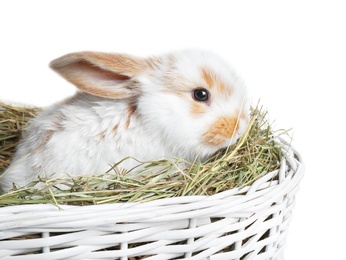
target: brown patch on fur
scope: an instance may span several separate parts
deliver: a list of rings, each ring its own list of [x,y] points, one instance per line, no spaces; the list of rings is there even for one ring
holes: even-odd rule
[[[130,117],[129,117],[126,122],[125,127],[125,129],[128,129],[131,121]]]
[[[128,110],[129,116],[132,116],[137,110],[137,100],[133,100],[129,103]]]
[[[203,79],[207,85],[210,89],[216,88],[217,91],[221,94],[231,95],[233,91],[234,90],[230,87],[227,87],[223,81],[218,77],[218,75],[209,69],[205,68],[202,68],[201,71],[201,75]]]
[[[100,139],[104,139],[106,135],[107,130],[108,129],[104,130],[100,133],[99,132],[98,136]]]
[[[63,122],[56,120],[58,121],[53,121],[52,123],[54,127],[55,127],[57,131],[61,132],[64,131],[64,127],[62,123]]]
[[[117,123],[115,126],[114,124],[114,127],[112,129],[112,133],[116,134],[119,126],[118,125]]]
[[[206,108],[205,104],[197,102],[193,102],[191,107],[191,111],[190,111],[192,116],[198,116],[204,113],[206,109]]]
[[[202,77],[203,79],[210,88],[212,88],[214,85],[216,77],[216,75],[209,70],[205,68],[202,68],[201,71]]]
[[[128,126],[129,128],[131,122],[131,118],[134,116],[136,116],[137,106],[137,100],[136,99],[132,100],[129,104],[128,109],[127,107],[128,116],[125,126],[126,129],[128,129]]]
[[[46,131],[42,134],[40,139],[39,139],[40,141],[35,149],[36,152],[40,152],[45,150],[48,143],[54,134],[54,131],[52,130],[48,130]]]
[[[231,117],[221,117],[214,123],[202,137],[202,141],[206,144],[214,146],[218,146],[225,142],[226,139],[234,136],[239,127],[239,122],[238,124],[237,118]]]

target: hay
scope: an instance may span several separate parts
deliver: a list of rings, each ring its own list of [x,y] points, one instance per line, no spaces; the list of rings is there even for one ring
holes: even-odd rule
[[[33,119],[41,109],[33,107],[18,107],[9,105],[4,103],[0,101],[0,174],[9,165],[14,154],[16,145],[18,142],[24,127],[32,117]]]
[[[40,179],[31,183],[25,187],[19,188],[0,196],[0,207],[12,205],[46,203],[76,205],[83,205],[122,202],[142,202],[171,197],[197,195],[210,195],[237,187],[241,188],[252,183],[267,173],[278,169],[283,155],[281,148],[274,140],[283,134],[287,135],[287,131],[273,131],[271,125],[267,119],[267,114],[260,106],[251,109],[251,120],[248,128],[243,136],[239,139],[237,143],[225,150],[221,151],[206,162],[185,162],[180,159],[145,162],[139,162],[139,167],[128,172],[117,172],[115,165],[106,173],[96,176],[68,176],[51,179]],[[8,165],[13,155],[15,146],[23,128],[30,118],[34,117],[40,109],[36,108],[19,108],[0,103],[0,144],[0,171]],[[134,158],[125,158],[122,160],[134,160]]]

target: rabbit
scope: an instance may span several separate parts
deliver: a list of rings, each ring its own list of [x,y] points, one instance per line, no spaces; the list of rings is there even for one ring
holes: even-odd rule
[[[64,175],[88,175],[105,173],[114,164],[129,156],[144,161],[166,158],[182,158],[188,161],[199,160],[204,161],[221,149],[233,144],[246,130],[249,119],[249,108],[246,88],[243,82],[226,61],[212,52],[202,50],[188,49],[145,58],[124,54],[93,52],[78,52],[65,55],[51,62],[50,67],[78,89],[75,95],[47,108],[30,122],[18,146],[13,161],[0,179],[0,187],[3,192],[9,191],[14,183],[18,186],[24,186],[39,177],[56,177]],[[138,162],[134,160],[125,160],[117,166],[127,170],[135,166]]]

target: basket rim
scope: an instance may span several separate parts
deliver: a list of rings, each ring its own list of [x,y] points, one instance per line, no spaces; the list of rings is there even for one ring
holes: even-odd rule
[[[111,205],[126,205],[130,206],[135,205],[154,205],[158,203],[163,206],[178,203],[191,203],[196,201],[200,201],[201,199],[210,200],[221,198],[239,193],[246,193],[250,190],[255,190],[257,186],[265,180],[269,180],[274,175],[278,172],[284,173],[281,168],[285,166],[285,162],[282,160],[280,169],[267,173],[263,176],[256,180],[250,185],[242,187],[237,187],[211,195],[193,195],[183,196],[164,198],[159,199],[150,201],[138,202],[118,202],[101,204],[93,205],[67,205],[59,204],[59,208],[63,210],[65,209],[82,208],[91,208],[96,206],[100,208],[104,207],[107,208]],[[295,172],[294,176],[298,177],[298,182],[302,179],[305,169],[305,165],[302,157],[300,153],[290,144],[285,141],[280,137],[274,140],[277,144],[282,145],[283,157],[284,159]],[[3,208],[17,208],[28,207],[32,209],[38,206],[40,209],[44,204],[48,207],[52,206],[57,209],[57,206],[53,204],[47,203],[38,203],[36,204],[29,204],[8,206],[0,207],[0,215]],[[285,176],[281,176],[281,180],[285,178]]]
[[[185,218],[187,211],[190,217],[195,217],[212,216],[218,213],[237,210],[246,215],[251,215],[250,209],[259,211],[266,205],[270,204],[285,193],[289,193],[291,190],[296,189],[303,175],[304,169],[304,165],[300,154],[291,146],[283,143],[284,158],[280,169],[266,174],[257,180],[251,185],[240,188],[235,188],[215,194],[209,196],[205,195],[185,196],[160,199],[146,202],[119,202],[106,204],[78,206],[72,205],[59,205],[60,208],[52,204],[33,204],[8,206],[0,208],[0,216],[2,220],[0,224],[0,229],[9,228],[7,220],[14,225],[23,225],[23,223],[16,224],[13,220],[16,218],[16,214],[21,213],[19,218],[22,219],[24,215],[28,217],[28,221],[34,221],[46,217],[63,217],[67,219],[72,215],[81,215],[80,219],[83,219],[83,214],[88,212],[88,218],[91,218],[91,224],[96,221],[92,218],[102,217],[103,221],[110,222],[121,220],[125,215],[130,222],[130,215],[134,217],[140,215],[140,218],[149,222],[158,221],[165,221],[181,219]],[[278,176],[278,180],[272,180],[274,176]],[[114,210],[118,213],[114,216]]]

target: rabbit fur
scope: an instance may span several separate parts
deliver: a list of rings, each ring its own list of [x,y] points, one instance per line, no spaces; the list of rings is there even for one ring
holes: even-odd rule
[[[248,105],[244,83],[224,60],[211,52],[198,50],[184,50],[153,57],[143,58],[122,54],[114,54],[95,52],[79,52],[66,55],[52,62],[50,67],[80,90],[75,95],[46,109],[30,122],[19,144],[13,161],[0,179],[0,188],[5,192],[11,189],[14,183],[18,186],[24,186],[38,177],[54,177],[67,174],[72,175],[87,175],[104,173],[114,164],[128,156],[144,161],[178,157],[190,161],[196,159],[205,160],[220,149],[235,143],[245,130],[248,123]],[[136,160],[125,160],[118,167],[128,169],[136,165]],[[203,96],[206,100],[196,99],[195,93]]]

